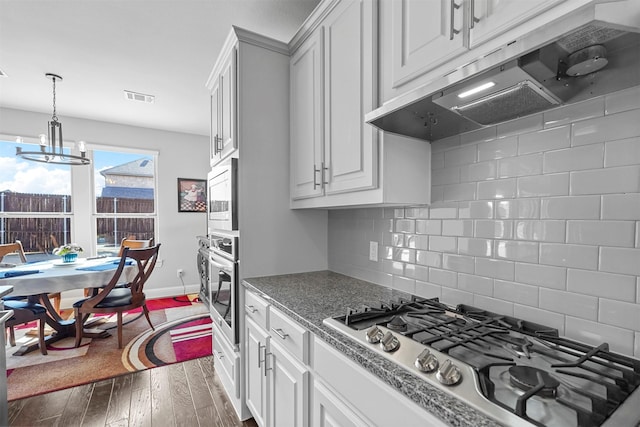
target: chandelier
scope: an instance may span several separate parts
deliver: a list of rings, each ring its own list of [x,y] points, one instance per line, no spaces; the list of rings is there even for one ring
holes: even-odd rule
[[[24,159],[44,163],[70,165],[86,165],[90,163],[90,159],[86,157],[86,152],[83,140],[78,142],[78,147],[80,152],[80,156],[64,153],[63,147],[62,124],[58,120],[56,113],[56,80],[63,81],[61,76],[54,74],[48,73],[44,75],[53,81],[53,112],[51,120],[48,123],[48,145],[47,142],[47,136],[43,134],[40,135],[40,151],[24,151],[19,147],[16,148],[16,155]]]

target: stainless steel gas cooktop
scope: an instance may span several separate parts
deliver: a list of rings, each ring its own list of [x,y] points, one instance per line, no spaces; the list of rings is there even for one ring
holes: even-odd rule
[[[421,376],[429,383],[465,402],[499,422],[512,426],[585,427],[640,426],[640,360],[611,352],[605,342],[595,347],[560,337],[557,330],[545,326],[463,305],[454,308],[441,303],[437,298],[429,299],[413,297],[407,300],[392,301],[376,307],[363,307],[323,321],[328,325],[395,363]]]

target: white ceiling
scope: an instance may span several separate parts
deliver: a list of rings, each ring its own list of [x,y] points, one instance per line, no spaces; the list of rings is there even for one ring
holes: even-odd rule
[[[280,40],[288,42],[320,0],[14,0],[0,0],[0,68],[8,77],[0,77],[0,106],[52,114],[52,81],[44,77],[46,72],[63,76],[63,81],[56,84],[57,113],[61,120],[69,116],[208,136],[209,122],[209,98],[205,83],[232,24]],[[155,104],[126,101],[123,90],[155,95]]]

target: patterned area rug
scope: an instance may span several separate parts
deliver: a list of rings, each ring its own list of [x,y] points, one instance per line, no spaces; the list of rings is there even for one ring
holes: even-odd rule
[[[124,317],[123,340],[124,348],[118,350],[116,316],[101,316],[93,327],[110,331],[112,336],[105,339],[83,339],[81,346],[75,349],[73,337],[62,340],[47,346],[48,355],[44,356],[37,350],[22,356],[12,356],[17,347],[6,346],[8,397],[9,401],[101,380],[128,373],[211,355],[212,351],[211,321],[206,307],[197,300],[197,295],[188,295],[175,298],[165,298],[146,301],[155,330],[151,330],[140,309],[126,313]],[[16,329],[17,346],[38,338],[31,336],[35,323]],[[62,316],[72,316],[72,312],[63,311]]]

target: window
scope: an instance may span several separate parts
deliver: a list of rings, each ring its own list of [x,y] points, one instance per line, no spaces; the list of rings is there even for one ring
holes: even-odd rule
[[[146,240],[154,237],[155,223],[155,186],[156,180],[154,156],[147,154],[97,150],[93,152],[94,164],[95,200],[97,246],[99,255],[116,253],[123,238],[138,240]]]
[[[25,143],[18,144],[0,136],[0,243],[8,243],[20,239],[31,260],[50,257],[53,249],[64,243],[81,242],[85,249],[94,242],[97,255],[117,254],[122,238],[139,239],[149,239],[155,236],[155,226],[157,219],[155,199],[156,191],[156,153],[101,147],[93,150],[88,146],[88,154],[93,160],[91,166],[76,166],[54,165],[23,160],[15,155],[17,146],[25,147]],[[92,207],[90,202],[85,206],[72,203],[80,200],[95,201]],[[82,185],[71,185],[79,180]],[[90,236],[84,230],[93,230]],[[83,184],[92,181],[94,186]]]

